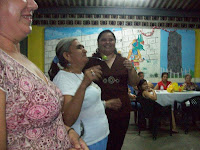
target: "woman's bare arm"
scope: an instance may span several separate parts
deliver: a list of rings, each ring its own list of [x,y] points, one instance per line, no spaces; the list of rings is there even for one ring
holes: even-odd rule
[[[68,126],[72,126],[74,124],[78,117],[80,113],[83,101],[84,101],[85,92],[87,88],[91,83],[91,82],[95,80],[99,80],[101,77],[102,71],[100,69],[102,68],[99,66],[95,66],[93,67],[86,70],[85,69],[85,73],[84,78],[76,92],[74,96],[66,95],[64,97],[64,103],[62,112],[64,113],[63,115],[64,123]],[[91,71],[92,69],[95,74],[96,75],[92,75]]]
[[[151,91],[154,93],[151,94],[150,92],[146,91],[143,92],[143,96],[147,98],[149,98],[153,100],[157,100],[157,96],[154,90]]]
[[[80,113],[82,105],[84,99],[85,91],[87,87],[82,84],[81,84],[76,93],[74,96],[66,95],[64,97],[64,101],[63,110],[64,114],[63,115],[64,123],[68,126],[72,126],[74,124],[78,117]]]
[[[6,150],[6,115],[5,117],[6,105],[5,107],[6,103],[6,97],[5,92],[0,89],[0,140],[1,150]]]
[[[159,90],[159,88],[158,83],[154,88],[154,90]]]
[[[140,80],[134,67],[133,68],[132,62],[126,59],[123,63],[126,68],[127,68],[128,72],[128,84],[132,86],[137,86]]]

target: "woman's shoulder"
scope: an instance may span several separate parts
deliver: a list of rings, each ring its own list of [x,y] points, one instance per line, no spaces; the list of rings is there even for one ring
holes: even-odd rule
[[[122,60],[123,61],[127,59],[127,58],[122,56],[121,54],[117,53],[116,56],[116,58]]]
[[[60,70],[56,75],[53,80],[54,83],[60,82],[63,83],[71,81],[71,78],[72,80],[75,75],[73,73],[64,71],[65,70]]]
[[[83,70],[83,72],[87,69],[94,66],[99,65],[100,65],[101,61],[102,60],[95,59],[92,57],[88,57],[89,60],[88,61],[84,67]]]
[[[122,57],[122,56],[117,54],[115,60],[115,64],[116,66],[120,66],[124,64],[122,63],[128,58]]]
[[[59,70],[59,71],[56,75],[55,77],[57,78],[60,77],[67,76],[69,73],[63,70]]]
[[[143,97],[146,98],[148,98],[145,96],[149,93],[147,91],[143,91],[142,94]]]

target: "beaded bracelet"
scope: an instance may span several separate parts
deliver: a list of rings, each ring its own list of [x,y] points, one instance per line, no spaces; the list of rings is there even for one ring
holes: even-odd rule
[[[74,128],[70,128],[67,132],[68,136],[70,134],[68,133],[72,130],[74,130]]]

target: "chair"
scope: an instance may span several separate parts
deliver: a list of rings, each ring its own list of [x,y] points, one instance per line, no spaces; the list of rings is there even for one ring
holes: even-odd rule
[[[138,103],[137,99],[135,99],[134,95],[136,95],[134,88],[132,86],[128,85],[128,89],[129,89],[128,93],[131,103],[132,111],[134,111],[134,120],[136,125],[137,123],[138,118],[137,120],[138,117],[138,110],[140,107],[140,103]]]
[[[138,95],[137,100],[141,105],[141,109],[139,109],[138,114],[138,131],[140,136],[141,130],[141,124],[142,120],[146,119],[147,117],[150,121],[151,129],[153,137],[153,140],[156,140],[157,138],[158,129],[160,124],[161,119],[165,117],[169,117],[170,119],[170,136],[172,136],[172,122],[171,109],[171,105],[167,106],[162,106],[156,102],[150,99],[145,98],[141,96],[139,96]]]
[[[195,123],[197,118],[197,114],[198,116],[200,112],[200,96],[195,96],[193,97],[188,99],[182,102],[175,101],[174,103],[174,107],[175,113],[180,112],[182,115],[182,121],[183,121],[182,123],[184,128],[185,134],[187,134],[189,130],[189,126],[190,118],[192,118],[192,121],[194,125]],[[179,107],[178,105],[179,103]]]
[[[141,107],[139,102],[135,99],[131,99],[132,112],[133,110],[134,112],[134,121],[136,125],[138,122],[138,111],[140,108]]]

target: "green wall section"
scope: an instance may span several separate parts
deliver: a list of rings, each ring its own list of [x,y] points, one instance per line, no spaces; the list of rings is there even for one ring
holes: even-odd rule
[[[199,78],[200,76],[200,29],[196,29],[198,30],[195,30],[195,75],[194,73],[195,78]]]
[[[30,60],[35,64],[44,72],[44,31],[45,27],[38,26],[34,26],[33,24],[32,28],[32,32],[28,37],[28,56],[29,60]]]

